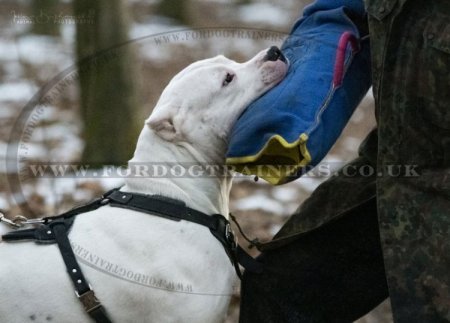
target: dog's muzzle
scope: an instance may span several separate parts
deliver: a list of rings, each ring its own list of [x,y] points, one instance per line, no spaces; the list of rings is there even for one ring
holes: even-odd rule
[[[283,62],[287,63],[287,59],[286,58],[283,54],[281,50],[276,46],[271,46],[264,57],[264,61],[275,61],[280,60]]]

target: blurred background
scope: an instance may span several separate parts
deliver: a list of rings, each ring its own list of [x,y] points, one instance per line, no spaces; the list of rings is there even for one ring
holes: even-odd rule
[[[264,48],[273,45],[280,45],[304,7],[311,1],[291,0],[117,0],[0,0],[0,210],[9,216],[24,214],[31,217],[56,214],[93,198],[108,189],[121,185],[122,179],[105,176],[92,176],[92,169],[104,165],[125,165],[132,155],[143,121],[151,112],[161,92],[172,77],[185,66],[197,60],[221,54],[238,61],[245,61]],[[274,187],[262,181],[255,182],[253,178],[240,176],[235,180],[231,195],[231,210],[237,217],[248,236],[264,241],[270,239],[298,206],[326,178],[306,175],[292,183]],[[374,126],[373,96],[369,93],[353,116],[340,139],[324,161],[337,165],[353,158],[361,141]],[[24,171],[30,163],[79,163],[92,165],[84,176],[70,176],[51,178],[39,178]],[[392,322],[388,301],[357,322]],[[238,287],[231,301],[227,322],[237,322],[239,311]],[[249,250],[256,256],[257,251]]]

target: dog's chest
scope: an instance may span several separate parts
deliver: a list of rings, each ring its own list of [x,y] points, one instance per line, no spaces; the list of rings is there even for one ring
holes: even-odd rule
[[[206,278],[216,279],[215,275],[228,275],[229,270],[234,275],[233,268],[221,244],[211,234],[208,228],[185,221],[175,221],[130,210],[110,207],[105,207],[95,211],[79,216],[75,222],[69,237],[76,255],[84,262],[107,271],[113,271],[123,274],[136,280],[145,276],[149,279],[161,279],[185,285],[196,285],[198,289],[211,288],[204,283]]]

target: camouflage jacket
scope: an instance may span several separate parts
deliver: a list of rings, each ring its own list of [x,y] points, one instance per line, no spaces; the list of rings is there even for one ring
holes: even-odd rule
[[[371,133],[360,148],[360,157],[342,169],[339,176],[333,177],[320,186],[289,220],[271,242],[263,246],[262,250],[273,249],[332,221],[371,199],[377,199],[379,224],[387,278],[395,322],[450,322],[450,0],[366,0],[371,47],[373,88],[375,98],[378,129]],[[348,176],[349,167],[353,170],[370,165],[377,171],[371,176]],[[351,7],[353,0],[339,1]]]

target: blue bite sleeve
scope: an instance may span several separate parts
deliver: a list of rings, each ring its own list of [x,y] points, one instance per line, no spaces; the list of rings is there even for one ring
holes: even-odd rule
[[[305,8],[303,17],[297,21],[281,48],[290,63],[288,73],[283,81],[251,104],[241,116],[232,130],[226,162],[239,172],[250,175],[254,174],[273,184],[281,184],[299,178],[305,166],[316,166],[329,151],[343,130],[354,110],[367,92],[371,84],[370,61],[370,48],[367,36],[363,41],[360,31],[350,17],[359,17],[362,21],[365,16],[363,1],[351,0],[320,0]]]

